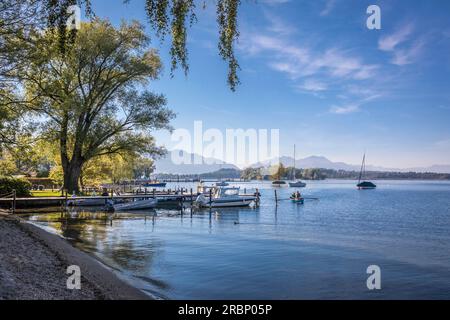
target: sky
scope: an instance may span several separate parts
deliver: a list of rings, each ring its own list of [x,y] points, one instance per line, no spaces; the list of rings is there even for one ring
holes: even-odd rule
[[[280,154],[291,156],[296,143],[297,158],[313,155],[325,156],[331,160],[355,164],[359,163],[363,153],[367,152],[367,163],[384,167],[405,168],[450,163],[450,18],[450,0],[415,1],[389,0],[384,1],[372,0],[243,0],[239,14],[240,37],[235,49],[241,69],[239,73],[241,85],[232,93],[226,83],[227,65],[218,55],[217,44],[218,36],[213,1],[207,1],[207,7],[198,11],[198,22],[189,30],[188,43],[190,72],[186,77],[181,69],[170,76],[169,44],[152,37],[151,47],[158,49],[165,67],[160,79],[149,84],[148,89],[166,95],[169,107],[177,114],[172,127],[193,130],[195,120],[201,120],[205,129],[216,128],[224,132],[228,129],[280,129]],[[143,0],[131,0],[129,5],[119,1],[93,0],[93,7],[96,15],[118,25],[122,19],[129,21],[133,19],[143,22],[150,36],[152,31],[146,21]],[[366,25],[368,5],[378,5],[381,10],[381,30],[369,30]],[[171,150],[174,146],[169,132],[156,132],[157,142]]]

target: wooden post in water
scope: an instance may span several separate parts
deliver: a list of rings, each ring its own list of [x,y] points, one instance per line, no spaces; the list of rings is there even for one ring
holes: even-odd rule
[[[156,190],[154,187],[152,191],[153,195],[154,200],[156,197]]]
[[[259,206],[260,202],[260,195],[259,190],[257,187],[255,191],[256,202],[256,206]]]
[[[210,188],[209,193],[209,208],[211,211],[212,205],[212,188]]]
[[[275,196],[276,207],[278,205],[278,201],[277,190],[274,190]]]

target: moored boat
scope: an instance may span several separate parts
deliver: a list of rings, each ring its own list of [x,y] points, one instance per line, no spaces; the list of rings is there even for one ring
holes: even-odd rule
[[[306,187],[306,183],[303,182],[299,180],[296,180],[296,149],[294,144],[294,157],[293,174],[293,182],[289,182],[289,187],[294,188],[302,188]]]
[[[151,183],[147,183],[142,186],[145,187],[155,187],[153,188],[160,187],[166,187],[166,184],[168,183],[162,182],[153,182]]]
[[[375,189],[376,187],[377,186],[373,183],[368,181],[364,181],[362,182],[357,184],[357,187],[360,189]]]
[[[240,188],[215,188],[212,193],[211,198],[203,194],[201,194],[197,197],[196,202],[199,206],[204,207],[218,208],[219,207],[242,207],[249,206],[252,202],[256,201],[256,196],[250,195],[240,195],[239,192]]]
[[[224,181],[221,181],[216,183],[215,182],[215,186],[220,187],[230,186],[228,185],[230,184]]]
[[[297,187],[302,188],[306,187],[306,183],[302,182],[303,181],[297,180],[299,181],[289,182],[289,186],[292,187]]]
[[[286,181],[280,180],[276,180],[272,182],[272,186],[280,187],[284,185],[286,185]]]
[[[151,198],[149,199],[141,199],[129,202],[122,203],[116,204],[110,202],[109,201],[108,206],[116,211],[138,210],[152,209],[156,207],[158,200],[156,199]]]
[[[107,200],[106,199],[96,198],[91,198],[93,199],[88,198],[85,198],[81,199],[71,199],[67,201],[67,205],[70,206],[93,206],[91,207],[97,206],[101,206],[105,205]]]
[[[374,183],[367,181],[361,181],[365,174],[365,161],[366,155],[364,154],[363,158],[360,172],[358,182],[357,187],[359,190],[374,189],[377,187]]]

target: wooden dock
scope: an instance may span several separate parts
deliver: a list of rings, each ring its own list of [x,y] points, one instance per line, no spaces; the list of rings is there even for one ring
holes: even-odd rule
[[[63,196],[57,197],[41,197],[11,198],[0,198],[0,208],[11,208],[15,200],[16,208],[32,208],[58,206],[65,205],[69,201],[73,201],[89,199],[94,200],[105,200],[105,202],[110,199],[126,200],[127,199],[142,199],[155,198],[164,203],[170,203],[189,202],[194,201],[199,194],[195,193],[192,194],[188,193],[179,194],[173,193],[149,193],[145,194],[131,194],[108,196],[76,196],[67,197]]]

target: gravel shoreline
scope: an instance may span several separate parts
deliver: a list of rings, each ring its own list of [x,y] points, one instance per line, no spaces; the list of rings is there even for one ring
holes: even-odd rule
[[[118,278],[112,271],[108,269],[93,257],[75,248],[64,239],[14,217],[7,217],[0,214],[0,300],[111,300],[118,300],[123,299],[132,300],[151,299],[147,295]],[[70,265],[76,265],[80,267],[81,273],[81,290],[68,290],[66,284],[69,275],[65,272]]]

